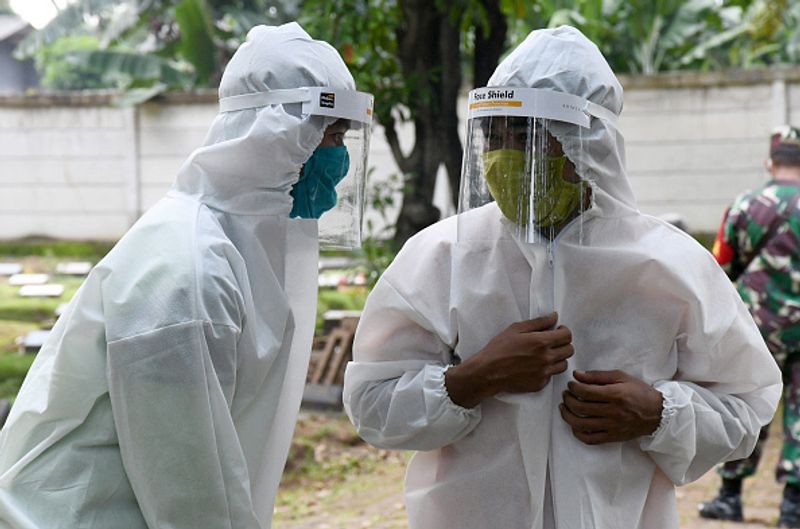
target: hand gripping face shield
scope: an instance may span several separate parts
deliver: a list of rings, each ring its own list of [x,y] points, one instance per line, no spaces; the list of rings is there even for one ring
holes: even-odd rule
[[[477,88],[469,93],[467,136],[459,200],[459,213],[463,214],[473,209],[487,207],[494,201],[502,216],[520,240],[532,243],[551,240],[571,221],[582,213],[590,204],[590,185],[575,169],[574,157],[581,153],[583,131],[587,130],[593,117],[615,120],[614,114],[602,107],[574,95],[547,90],[515,87]],[[468,235],[469,215],[459,215],[459,239]]]
[[[313,152],[304,166],[299,179],[291,192],[295,202],[290,217],[319,219],[319,235],[320,247],[324,249],[353,249],[361,247],[362,221],[364,213],[367,166],[373,110],[373,95],[363,92],[323,87],[304,87],[246,94],[222,98],[220,102],[220,112],[227,112],[278,104],[302,104],[302,117],[313,115],[326,117],[326,126],[332,128],[331,145],[321,145]]]

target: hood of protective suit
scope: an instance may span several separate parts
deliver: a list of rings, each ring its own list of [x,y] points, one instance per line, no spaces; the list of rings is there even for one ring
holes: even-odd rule
[[[192,153],[179,171],[174,188],[218,209],[233,213],[279,215],[288,215],[292,207],[291,188],[298,180],[300,170],[323,138],[325,127],[335,120],[316,116],[300,116],[300,103],[268,106],[218,114],[212,124],[203,146]],[[249,32],[245,43],[237,50],[225,70],[219,89],[220,98],[264,91],[319,86],[352,90],[356,87],[353,78],[336,50],[326,42],[313,40],[296,22],[277,27],[257,26]]]
[[[487,83],[489,87],[525,87],[557,91],[581,97],[601,106],[618,116],[623,107],[623,89],[596,45],[575,28],[563,26],[555,29],[534,31],[510,54],[499,65]],[[608,217],[628,215],[638,209],[626,175],[623,136],[615,125],[603,119],[594,118],[589,129],[582,129],[576,125],[553,121],[552,130],[581,177],[591,183],[594,189],[594,208],[586,214]]]

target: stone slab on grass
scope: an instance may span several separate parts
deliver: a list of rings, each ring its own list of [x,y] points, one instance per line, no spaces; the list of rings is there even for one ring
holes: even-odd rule
[[[360,318],[363,311],[357,310],[326,310],[322,317],[326,320],[334,320],[338,321],[347,318]]]
[[[72,262],[64,262],[56,264],[56,273],[62,275],[85,276],[89,273],[92,267],[92,263],[87,261],[76,261]]]
[[[44,343],[45,343],[51,332],[50,330],[35,330],[21,336],[17,339],[17,343],[20,354],[31,353],[37,353]]]
[[[64,285],[58,284],[44,284],[40,285],[25,285],[20,288],[19,295],[23,297],[59,297],[63,295],[64,291]]]
[[[11,276],[22,273],[23,269],[22,265],[20,263],[4,262],[0,262],[0,276]]]
[[[19,273],[11,276],[8,280],[9,284],[13,286],[38,285],[45,284],[49,279],[48,274],[27,274]]]

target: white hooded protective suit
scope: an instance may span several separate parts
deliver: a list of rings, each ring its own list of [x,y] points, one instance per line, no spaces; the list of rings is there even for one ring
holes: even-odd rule
[[[180,529],[262,529],[270,526],[276,489],[283,469],[301,397],[315,321],[318,256],[315,220],[287,219],[292,203],[289,193],[302,165],[322,140],[327,118],[301,118],[297,107],[275,105],[217,115],[204,144],[186,160],[169,194],[148,211],[92,271],[33,363],[0,437],[0,527],[19,529]],[[312,40],[296,23],[280,27],[255,27],[228,65],[220,85],[220,97],[265,90],[314,86],[354,89],[353,79],[336,51],[326,43]]]
[[[439,222],[410,239],[370,295],[355,339],[354,358],[345,375],[346,410],[363,438],[379,447],[419,450],[408,466],[405,488],[411,529],[567,529],[674,528],[678,526],[674,486],[696,479],[721,460],[742,458],[753,448],[760,428],[772,418],[781,390],[780,374],[744,305],[709,253],[682,232],[637,210],[625,173],[623,137],[610,122],[593,118],[590,130],[584,130],[581,151],[565,135],[556,133],[580,175],[593,184],[594,205],[547,246],[516,241],[495,203]],[[554,377],[542,391],[521,396],[490,398],[471,410],[451,402],[443,384],[446,366],[476,353],[510,324],[549,313],[555,307],[561,323],[572,329],[575,352],[565,373]],[[578,441],[557,411],[561,396],[574,370],[622,370],[655,386],[665,398],[661,424],[652,435],[627,442],[589,446]],[[542,88],[579,95],[618,114],[622,107],[622,88],[596,47],[574,28],[534,31],[497,69],[488,85]]]

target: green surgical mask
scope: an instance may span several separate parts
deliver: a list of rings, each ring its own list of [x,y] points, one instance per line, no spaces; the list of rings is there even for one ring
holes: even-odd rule
[[[483,154],[485,176],[490,192],[504,215],[511,221],[518,224],[528,218],[529,200],[531,191],[525,164],[525,152],[514,149],[497,149]],[[533,221],[538,228],[546,228],[560,224],[567,220],[580,205],[586,186],[586,182],[572,183],[563,178],[566,156],[545,157],[541,160],[544,174],[548,176],[546,181],[538,181],[533,198]]]

